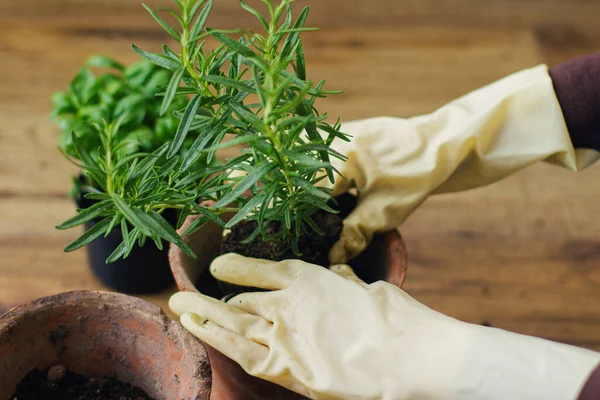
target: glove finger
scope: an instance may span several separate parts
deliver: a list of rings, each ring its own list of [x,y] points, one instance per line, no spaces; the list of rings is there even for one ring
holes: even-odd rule
[[[265,293],[255,292],[239,294],[228,301],[229,304],[246,312],[258,316],[271,323],[273,322],[275,315],[280,314],[288,303],[280,290],[275,292],[267,292]]]
[[[227,254],[215,259],[211,265],[210,270],[213,276],[220,280],[234,284],[259,288],[270,290],[280,290],[289,287],[297,277],[300,271],[306,270],[312,268],[318,269],[319,267],[297,260],[289,260],[277,262],[259,259],[248,258],[235,254]]]
[[[199,293],[187,292],[180,292],[172,296],[169,302],[170,309],[176,314],[181,316],[186,313],[192,313],[203,316],[207,318],[232,332],[251,338],[258,337],[268,331],[271,327],[270,323],[259,316],[250,314],[240,309],[227,304],[221,301],[208,297]]]
[[[196,337],[236,362],[247,372],[252,375],[255,375],[259,366],[267,359],[269,352],[269,348],[253,341],[239,334],[232,332],[204,317],[193,313],[184,313],[181,317],[180,323]]]
[[[331,271],[344,278],[362,285],[363,286],[369,286],[358,277],[350,266],[346,265],[334,265],[330,267]]]
[[[361,232],[357,225],[354,224],[351,218],[353,214],[344,221],[344,226],[338,242],[334,244],[329,254],[329,260],[332,265],[347,264],[352,259],[366,249],[372,237],[372,233],[368,235],[366,233]]]
[[[334,198],[339,196],[347,192],[354,187],[354,184],[347,177],[343,177],[339,176],[341,177],[337,177],[333,186],[331,194]]]

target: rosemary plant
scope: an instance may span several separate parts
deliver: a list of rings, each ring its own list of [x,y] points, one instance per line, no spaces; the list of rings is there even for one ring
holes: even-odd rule
[[[262,0],[267,11],[264,15],[243,1],[240,5],[259,20],[264,33],[214,30],[206,27],[214,0],[174,0],[177,9],[167,9],[179,26],[172,27],[154,10],[145,6],[152,16],[178,43],[177,50],[163,44],[163,54],[150,53],[134,45],[133,49],[144,58],[170,72],[170,81],[159,94],[162,98],[161,114],[165,115],[175,102],[185,99],[186,106],[173,113],[180,121],[173,141],[146,158],[132,156],[132,165],[123,164],[108,172],[108,136],[115,135],[117,125],[104,126],[102,161],[84,163],[85,170],[98,182],[105,182],[102,192],[94,195],[100,202],[95,211],[83,212],[60,227],[65,228],[80,224],[87,218],[95,218],[99,209],[105,217],[100,227],[88,232],[67,249],[81,247],[117,224],[122,224],[125,241],[110,259],[128,255],[134,239],[142,241],[148,236],[161,245],[162,238],[190,251],[180,237],[160,217],[160,212],[172,207],[181,211],[180,222],[191,213],[201,216],[184,234],[194,233],[207,221],[216,221],[228,229],[243,220],[256,220],[258,227],[246,242],[259,238],[284,242],[299,256],[298,238],[307,232],[324,233],[312,219],[317,210],[336,213],[329,190],[318,183],[326,178],[333,182],[338,173],[330,162],[330,157],[345,158],[329,147],[335,138],[349,139],[340,129],[340,123],[329,124],[327,114],[317,112],[315,100],[340,92],[324,91],[324,81],[313,83],[307,76],[301,33],[313,29],[304,27],[309,11],[305,7],[295,19],[291,0]],[[245,145],[238,156],[217,167],[193,170],[191,166],[204,156],[210,163],[219,149],[240,144]],[[180,150],[194,129],[199,132],[183,157]],[[277,223],[283,227],[276,236],[268,236],[266,227]],[[236,214],[225,225],[218,216],[226,212]],[[214,200],[212,208],[197,206],[202,200]],[[86,150],[83,145],[76,147],[82,157]],[[234,135],[233,140],[223,141],[226,134]],[[126,221],[134,226],[129,233]]]

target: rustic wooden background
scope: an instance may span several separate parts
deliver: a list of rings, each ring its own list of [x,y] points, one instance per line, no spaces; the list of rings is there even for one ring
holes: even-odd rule
[[[599,166],[578,174],[546,165],[537,165],[493,186],[461,194],[431,198],[402,228],[409,249],[409,273],[406,290],[420,301],[444,313],[475,323],[489,322],[494,326],[600,350],[600,225],[594,218],[600,214]],[[322,107],[346,120],[382,115],[407,116],[428,112],[462,94],[515,71],[541,63],[554,64],[584,53],[600,50],[600,2],[593,0],[314,0],[297,2],[312,6],[310,22],[323,30],[305,37],[310,76],[329,80],[329,87],[345,89],[346,93],[322,103]],[[135,0],[0,0],[0,309],[46,295],[80,288],[102,288],[88,270],[84,251],[66,255],[60,250],[80,233],[76,231],[58,232],[53,227],[73,213],[73,206],[66,196],[74,170],[57,152],[57,130],[48,119],[51,92],[63,89],[88,55],[101,52],[127,62],[137,60],[129,47],[132,42],[157,51],[166,37]],[[241,11],[236,0],[217,0],[211,26],[220,27],[255,26],[254,21]],[[171,291],[149,298],[163,306]],[[169,2],[148,0],[153,6]]]

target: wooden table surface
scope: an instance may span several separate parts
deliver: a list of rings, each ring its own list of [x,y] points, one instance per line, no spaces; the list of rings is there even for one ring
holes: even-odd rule
[[[448,315],[477,323],[485,321],[502,328],[600,350],[600,225],[594,218],[600,214],[600,170],[597,166],[578,174],[547,165],[537,165],[494,185],[465,193],[432,198],[401,228],[409,250],[409,274],[405,289],[418,300]],[[323,102],[322,108],[347,120],[382,115],[407,116],[428,112],[458,96],[515,71],[542,63],[553,64],[600,48],[600,2],[589,0],[310,0],[298,0],[312,6],[311,24],[322,28],[321,32],[308,34],[305,39],[310,77],[328,79],[329,87],[343,89],[346,93]],[[155,50],[167,39],[136,0],[7,0],[0,2],[0,309],[50,294],[77,289],[102,289],[101,285],[89,272],[84,251],[64,255],[61,249],[81,232],[74,230],[60,233],[53,227],[74,213],[74,207],[66,196],[74,170],[57,151],[58,131],[49,120],[50,94],[65,87],[87,57],[102,52],[128,63],[137,59],[129,47],[131,43]],[[252,18],[240,11],[237,0],[217,0],[211,26],[216,27],[256,26]],[[148,298],[163,306],[172,290]],[[153,6],[167,3],[151,0]]]

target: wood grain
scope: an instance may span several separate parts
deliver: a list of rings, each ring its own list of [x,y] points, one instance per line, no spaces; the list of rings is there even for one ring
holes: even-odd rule
[[[577,174],[546,165],[537,165],[497,184],[469,192],[432,198],[402,227],[409,251],[409,273],[405,289],[420,301],[448,315],[476,323],[488,322],[498,327],[600,350],[600,227],[594,217],[600,214],[599,167]],[[408,116],[427,112],[471,90],[513,72],[541,63],[553,64],[596,49],[600,40],[600,2],[589,0],[375,0],[366,2],[339,0],[298,1],[312,7],[310,23],[323,29],[305,37],[310,77],[327,79],[329,88],[344,89],[346,94],[321,102],[322,109],[345,120],[382,115]],[[106,0],[0,1],[0,266],[0,310],[45,295],[81,288],[102,289],[87,267],[85,253],[63,254],[61,248],[78,235],[79,231],[57,232],[53,227],[75,211],[66,194],[74,170],[56,151],[58,132],[48,118],[51,92],[63,89],[88,55],[101,52],[129,63],[137,59],[128,46],[132,43],[154,50],[167,39],[135,1]],[[238,9],[236,0],[217,1],[212,26],[253,26],[254,22]],[[149,299],[164,307],[172,289]]]

